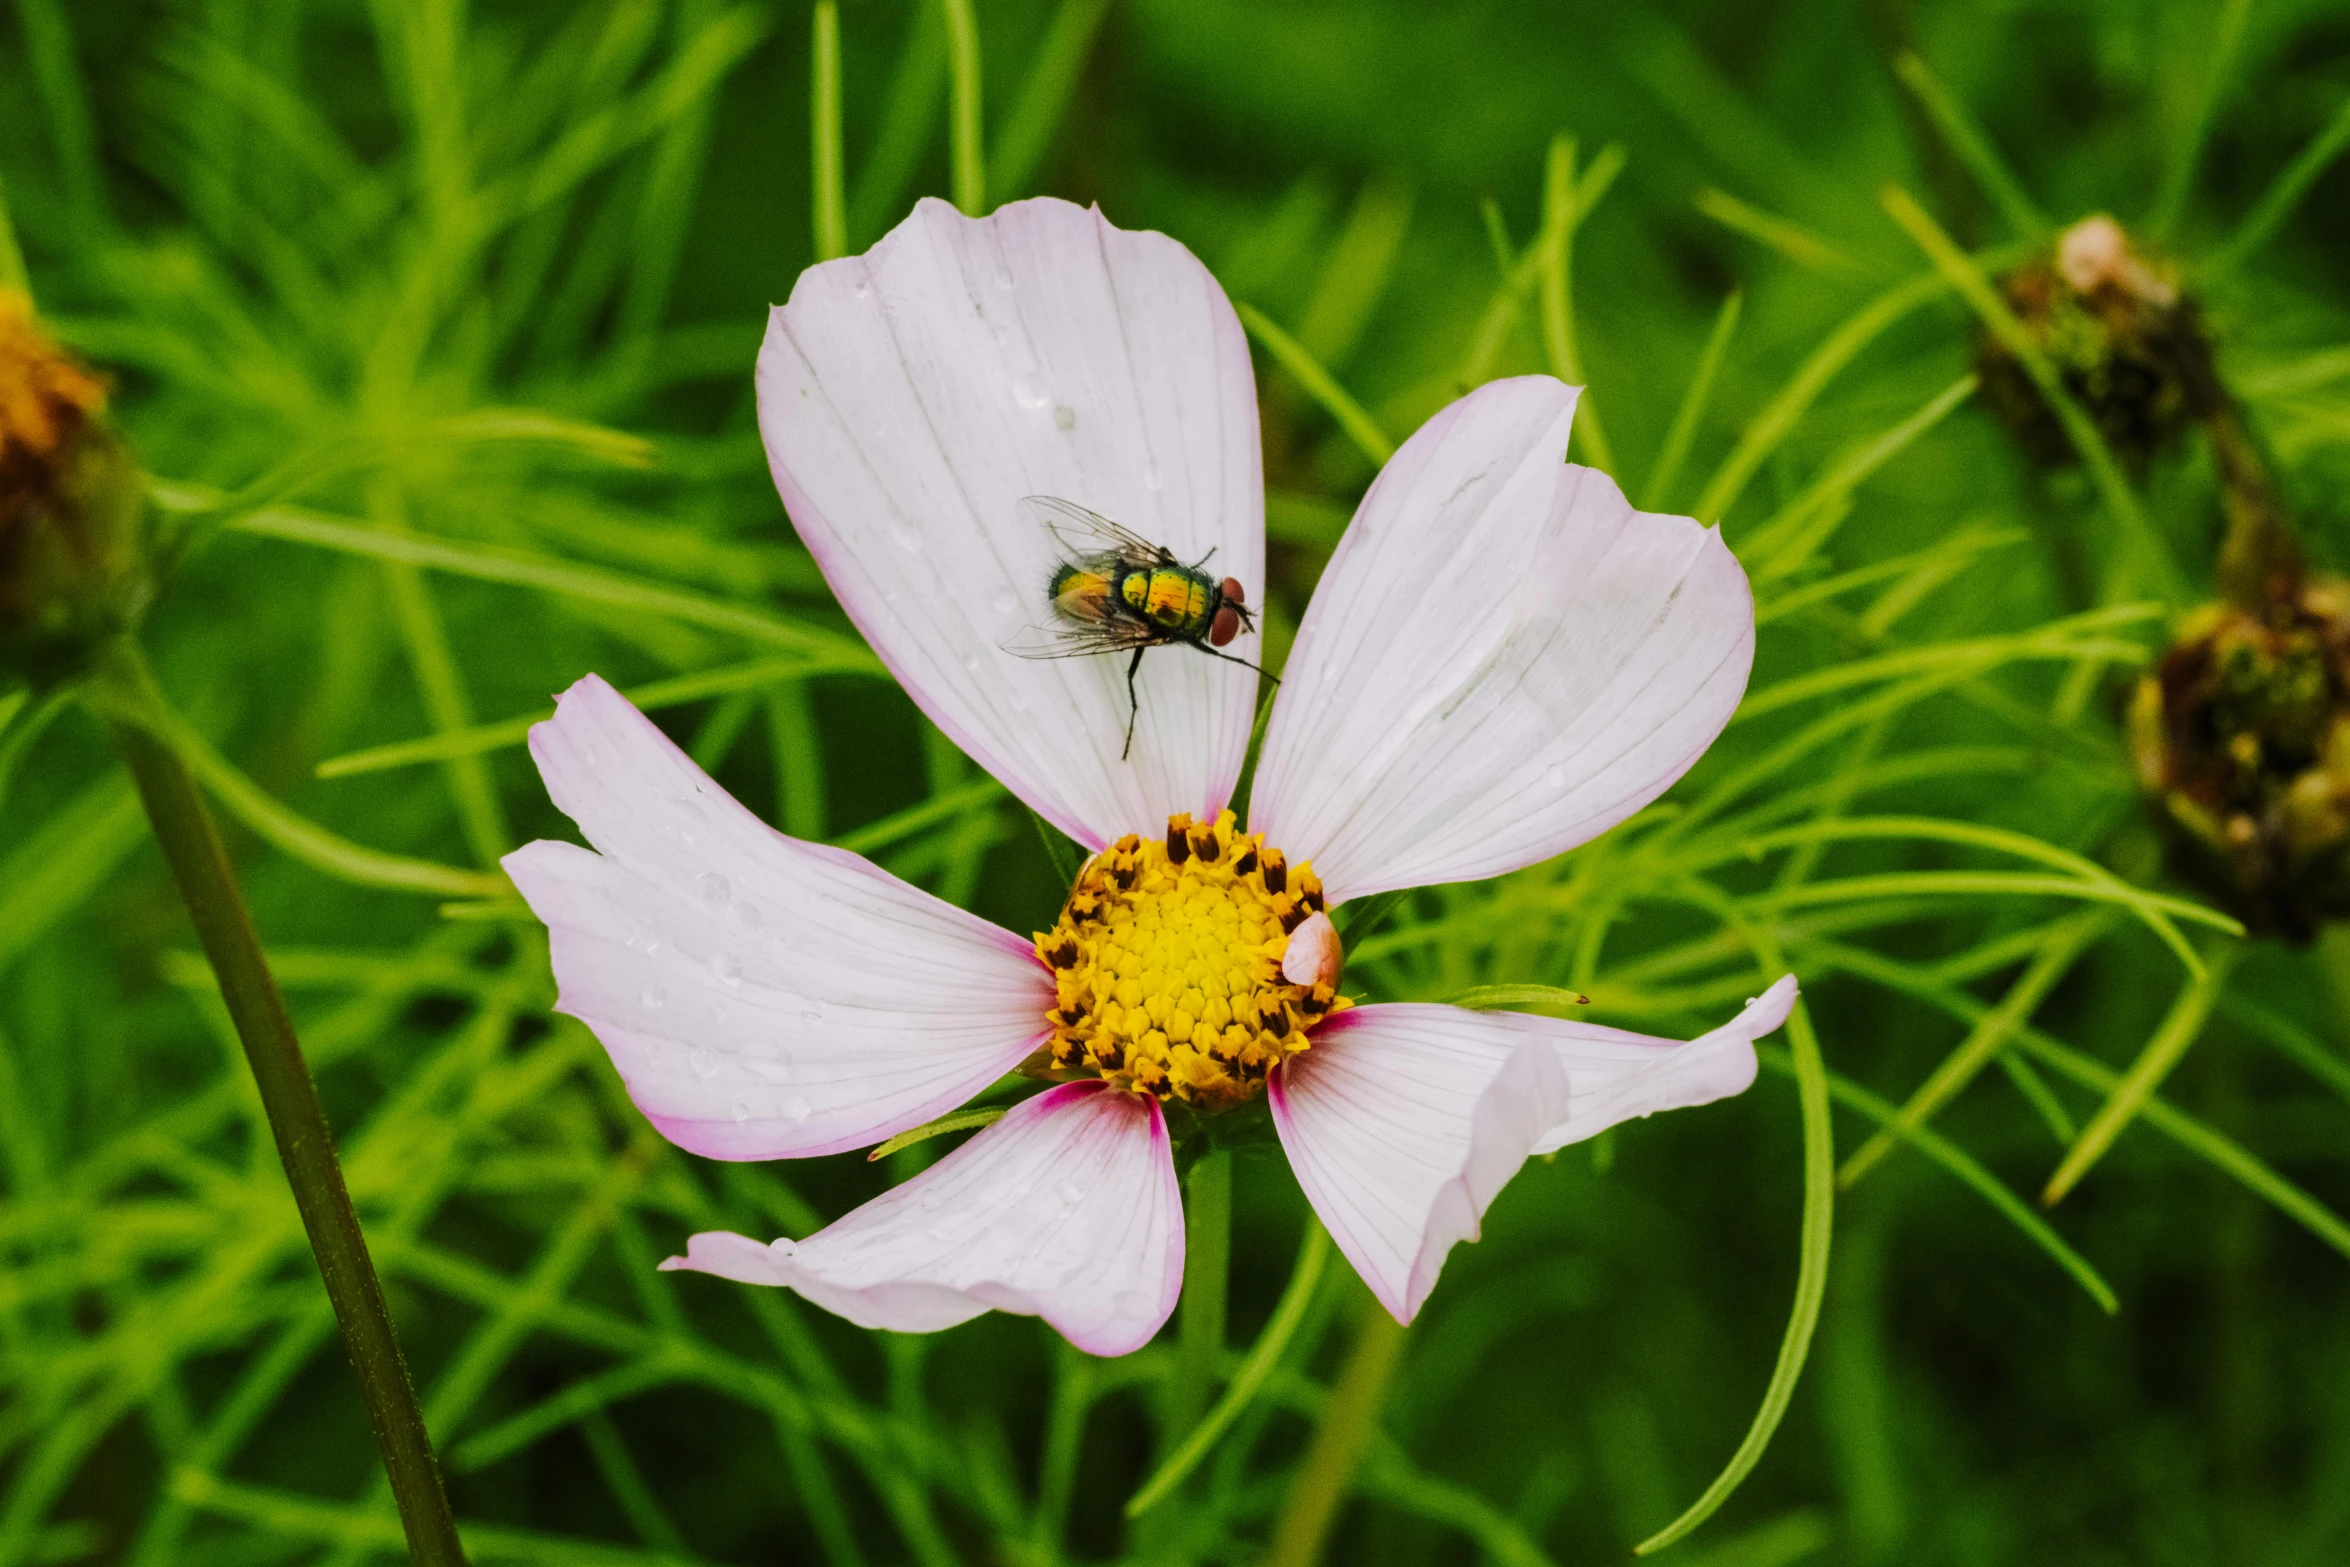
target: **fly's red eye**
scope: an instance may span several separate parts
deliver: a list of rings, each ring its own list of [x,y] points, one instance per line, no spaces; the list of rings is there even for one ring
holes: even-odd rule
[[[1211,623],[1208,640],[1212,647],[1221,648],[1232,642],[1238,633],[1240,621],[1238,612],[1229,604],[1219,607]]]
[[[1219,590],[1223,598],[1233,604],[1245,604],[1245,592],[1237,579],[1226,577],[1220,583]]]

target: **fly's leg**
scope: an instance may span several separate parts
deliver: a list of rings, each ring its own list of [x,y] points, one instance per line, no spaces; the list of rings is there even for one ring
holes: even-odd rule
[[[1192,564],[1188,569],[1194,571],[1204,568],[1207,563],[1217,552],[1217,547],[1212,547],[1199,561]]]
[[[1121,755],[1122,762],[1128,759],[1139,709],[1139,703],[1134,680],[1147,647],[1136,647],[1127,671],[1127,681],[1130,703],[1130,718]]]

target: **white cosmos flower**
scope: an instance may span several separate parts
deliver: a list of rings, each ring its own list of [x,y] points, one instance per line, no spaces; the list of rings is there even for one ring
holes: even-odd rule
[[[1040,1315],[1085,1350],[1118,1355],[1148,1342],[1174,1308],[1183,1266],[1182,1212],[1163,1100],[1209,1113],[1267,1091],[1277,1134],[1314,1209],[1379,1299],[1406,1321],[1521,1162],[1632,1117],[1736,1094],[1755,1076],[1754,1040],[1782,1023],[1796,992],[1788,977],[1716,1031],[1684,1044],[1551,1017],[1344,1001],[1328,907],[1383,890],[1490,877],[1557,855],[1632,815],[1681,775],[1727,723],[1750,672],[1754,616],[1745,576],[1714,530],[1633,510],[1605,474],[1563,462],[1577,391],[1545,376],[1490,383],[1432,417],[1379,474],[1322,577],[1283,674],[1243,832],[1226,811],[1249,742],[1256,676],[1181,646],[1144,657],[1129,757],[1124,658],[1022,659],[1005,650],[1042,618],[1057,545],[1020,504],[1041,494],[1085,506],[1262,596],[1263,502],[1254,382],[1243,332],[1214,278],[1178,243],[1056,200],[1031,200],[974,221],[929,200],[868,254],[810,268],[771,318],[757,373],[762,432],[787,509],[848,615],[925,714],[1035,811],[1093,852],[1059,924],[1031,943],[928,895],[850,853],[781,836],[727,796],[607,684],[583,678],[530,740],[549,792],[594,848],[538,841],[505,862],[550,933],[561,1006],[601,1038],[639,1107],[680,1147],[723,1160],[814,1156],[864,1146],[931,1120],[1043,1051],[1063,1078],[906,1183],[802,1241],[699,1234],[676,1265],[788,1288],[866,1327],[935,1331],[991,1309]]]

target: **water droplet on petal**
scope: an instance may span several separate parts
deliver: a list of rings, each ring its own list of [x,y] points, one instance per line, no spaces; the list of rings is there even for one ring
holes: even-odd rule
[[[733,1120],[739,1124],[745,1122],[751,1117],[752,1109],[748,1101],[738,1098],[731,1102],[730,1111]]]
[[[1020,406],[1030,409],[1042,409],[1050,400],[1050,391],[1044,378],[1038,372],[1028,371],[1018,375],[1013,382],[1013,395]]]
[[[1086,1194],[1083,1186],[1074,1180],[1064,1180],[1058,1188],[1058,1195],[1063,1206],[1069,1208],[1074,1208],[1082,1202]]]
[[[762,924],[762,917],[756,906],[747,902],[737,901],[732,906],[732,914],[738,924],[746,930],[758,930]]]
[[[696,1075],[704,1079],[715,1077],[719,1066],[718,1057],[714,1051],[706,1047],[695,1047],[690,1053],[689,1059],[690,1066]]]
[[[1016,278],[1009,266],[999,265],[996,274],[996,281],[999,287],[1010,289],[1016,287]]]
[[[789,1122],[795,1125],[806,1121],[812,1113],[812,1106],[805,1098],[795,1097],[785,1102],[782,1108],[783,1117]]]
[[[1015,612],[1018,606],[1018,598],[1010,588],[999,588],[991,598],[991,606],[998,615],[1009,615]]]
[[[1549,787],[1555,790],[1565,789],[1568,782],[1567,769],[1561,764],[1554,764],[1547,769],[1546,780]]]
[[[732,889],[727,879],[715,873],[705,872],[696,877],[694,883],[695,890],[704,900],[715,905],[725,905],[730,899]]]
[[[723,983],[733,986],[740,984],[742,972],[739,959],[730,953],[721,953],[710,960],[710,971]]]
[[[1076,427],[1077,415],[1074,409],[1066,405],[1060,405],[1055,408],[1054,417],[1057,428],[1063,431],[1071,431]]]
[[[814,1024],[823,1021],[824,1015],[824,1009],[819,1003],[809,1002],[803,1006],[800,1015],[804,1023]]]
[[[922,549],[922,540],[919,531],[908,523],[893,523],[888,530],[892,542],[907,553],[919,553]]]
[[[1146,464],[1141,476],[1141,481],[1145,489],[1154,492],[1161,490],[1163,486],[1163,475],[1156,462]]]
[[[640,999],[643,1006],[649,1010],[658,1010],[665,1005],[667,998],[665,990],[657,985],[646,987],[642,993]]]

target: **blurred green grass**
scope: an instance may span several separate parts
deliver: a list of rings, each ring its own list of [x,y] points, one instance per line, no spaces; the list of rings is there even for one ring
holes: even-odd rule
[[[1379,449],[1477,379],[1544,368],[1588,376],[1605,459],[1641,502],[1719,519],[1755,577],[1765,630],[1746,713],[1694,776],[1620,833],[1500,884],[1420,893],[1354,951],[1353,984],[1391,998],[1534,980],[1588,991],[1601,1015],[1657,1029],[1703,1026],[1784,958],[1803,976],[1851,1150],[1970,1038],[1983,1078],[1838,1201],[1821,1324],[1784,1428],[1725,1512],[1666,1558],[1708,1563],[2332,1562],[2350,1551],[2350,1019],[2339,947],[2247,949],[2188,1058],[2072,1197],[2042,1220],[2028,1201],[2226,936],[2197,921],[2140,815],[2109,698],[2162,632],[2160,613],[2089,593],[2136,511],[2200,598],[2219,519],[2208,463],[2190,451],[2123,492],[2029,469],[1967,393],[1973,319],[1879,196],[1898,185],[1966,252],[1997,257],[2090,210],[2163,234],[2186,265],[2321,562],[2345,566],[2350,174],[2332,162],[2286,204],[2277,180],[2350,122],[2350,16],[2326,4],[1465,6],[1067,0],[980,11],[979,176],[989,201],[1050,191],[1178,236],[1255,312],[1275,541],[1269,647],[1277,656]],[[44,310],[117,380],[120,415],[174,507],[223,509],[159,607],[147,642],[209,768],[328,1101],[474,1548],[483,1562],[1252,1560],[1279,1507],[1359,1304],[1334,1268],[1284,1368],[1189,1490],[1129,1533],[1119,1509],[1152,1464],[1173,1351],[1086,1363],[1028,1320],[989,1318],[933,1340],[868,1337],[777,1296],[651,1270],[691,1227],[806,1233],[903,1167],[704,1165],[650,1136],[584,1031],[549,1016],[543,943],[480,883],[503,845],[564,830],[515,746],[517,722],[585,669],[667,697],[662,721],[745,800],[1019,929],[1049,920],[1060,890],[1026,820],[877,675],[787,529],[753,432],[748,369],[766,306],[814,256],[808,7],[757,4],[19,0],[0,33],[0,174]],[[0,1559],[232,1563],[397,1557],[397,1531],[257,1105],[126,785],[89,720],[1,692],[0,927]],[[1755,1415],[1796,1290],[1804,1142],[1784,1075],[1739,1101],[1619,1132],[1526,1172],[1414,1327],[1331,1561],[1609,1560],[1668,1523],[1713,1477]],[[841,12],[847,244],[862,249],[921,195],[956,188],[944,10],[871,0]],[[1284,1168],[1242,1164],[1233,1273],[1236,1355],[1273,1308],[1305,1215]]]

